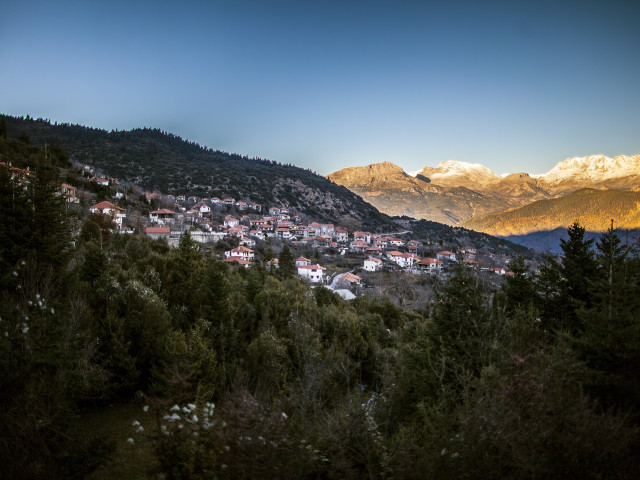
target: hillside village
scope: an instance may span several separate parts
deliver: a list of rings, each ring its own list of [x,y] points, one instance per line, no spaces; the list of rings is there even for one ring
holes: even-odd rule
[[[429,239],[416,239],[406,220],[398,220],[398,231],[374,233],[357,229],[359,223],[346,221],[344,226],[318,222],[286,206],[265,206],[248,199],[239,200],[229,197],[202,197],[191,195],[173,195],[156,192],[139,192],[135,186],[122,186],[118,179],[98,175],[90,165],[76,165],[88,181],[104,189],[102,197],[106,199],[96,203],[96,195],[64,183],[59,189],[70,205],[80,205],[80,198],[91,214],[98,215],[111,224],[114,233],[144,234],[154,239],[165,239],[170,246],[177,246],[187,231],[192,240],[214,248],[215,254],[228,263],[243,267],[259,264],[271,269],[278,269],[279,258],[274,258],[285,243],[296,254],[295,265],[298,275],[314,284],[328,285],[341,290],[359,291],[363,285],[362,273],[389,272],[405,272],[418,275],[434,275],[445,277],[451,265],[459,261],[483,275],[499,277],[512,274],[508,268],[510,257],[484,248],[480,250],[470,245],[445,244]],[[142,202],[138,204],[127,201],[127,197],[138,197]]]

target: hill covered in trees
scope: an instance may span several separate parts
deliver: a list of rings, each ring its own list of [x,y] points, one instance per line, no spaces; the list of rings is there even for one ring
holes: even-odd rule
[[[139,185],[150,191],[156,190],[166,194],[228,197],[251,200],[267,206],[288,206],[319,220],[336,223],[346,218],[355,218],[365,228],[374,231],[394,229],[390,218],[344,187],[335,184],[311,171],[273,161],[243,156],[210,149],[157,129],[144,128],[127,131],[107,131],[76,125],[52,123],[48,120],[3,116],[10,137],[27,136],[34,145],[52,144],[61,146],[68,152],[71,159],[97,167],[106,175]]]

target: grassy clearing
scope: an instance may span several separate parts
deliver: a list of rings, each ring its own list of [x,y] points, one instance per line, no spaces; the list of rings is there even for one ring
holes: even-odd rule
[[[155,465],[150,435],[156,431],[155,419],[151,411],[144,413],[141,404],[128,404],[111,406],[101,409],[83,413],[78,420],[78,430],[89,436],[103,435],[116,443],[116,449],[110,461],[87,478],[91,480],[105,480],[116,479],[129,480],[150,478],[149,472]],[[131,424],[137,420],[144,427],[145,431],[141,433],[135,433],[135,427]],[[128,442],[129,437],[134,439],[134,445]]]

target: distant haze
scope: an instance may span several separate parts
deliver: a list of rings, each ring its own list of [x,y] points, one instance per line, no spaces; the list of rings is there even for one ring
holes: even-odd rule
[[[341,168],[390,161],[411,172],[451,159],[482,164],[498,174],[518,172],[544,173],[566,158],[600,153],[609,156],[640,153],[640,90],[640,35],[638,2],[507,2],[321,1],[188,1],[183,2],[53,1],[4,2],[0,16],[0,112],[13,115],[28,115],[112,130],[147,126],[160,128],[211,148],[293,164],[325,175]]]

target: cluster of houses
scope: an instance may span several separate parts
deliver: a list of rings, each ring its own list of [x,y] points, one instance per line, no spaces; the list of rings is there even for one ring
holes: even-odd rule
[[[302,218],[286,207],[271,207],[262,215],[263,206],[249,201],[237,201],[232,198],[202,198],[168,195],[163,198],[173,201],[174,209],[162,208],[150,212],[146,232],[149,237],[166,239],[171,244],[177,244],[185,229],[189,228],[192,239],[202,243],[215,242],[228,237],[238,238],[238,247],[225,252],[225,261],[248,267],[256,261],[253,249],[259,239],[278,238],[291,244],[320,249],[330,248],[342,255],[349,253],[357,253],[365,256],[361,269],[367,272],[374,272],[384,269],[400,269],[418,273],[438,274],[446,264],[461,261],[470,266],[477,266],[476,250],[470,246],[455,252],[446,250],[438,251],[432,258],[419,255],[425,250],[422,242],[415,240],[405,240],[393,234],[374,234],[364,231],[349,232],[332,224],[314,222],[304,223]],[[300,256],[296,261],[297,274],[313,283],[322,283],[326,281],[326,268]],[[91,212],[111,216],[117,229],[122,230],[127,211],[110,202],[104,201],[90,207]],[[360,284],[361,278],[349,272],[333,280],[341,284],[352,285]],[[215,204],[234,208],[237,215],[218,216],[211,213]],[[61,188],[70,203],[75,196],[74,188],[65,184]],[[510,274],[504,267],[481,269],[500,275]],[[268,262],[267,268],[278,268],[278,258]],[[145,193],[146,199],[152,199],[155,194]]]

